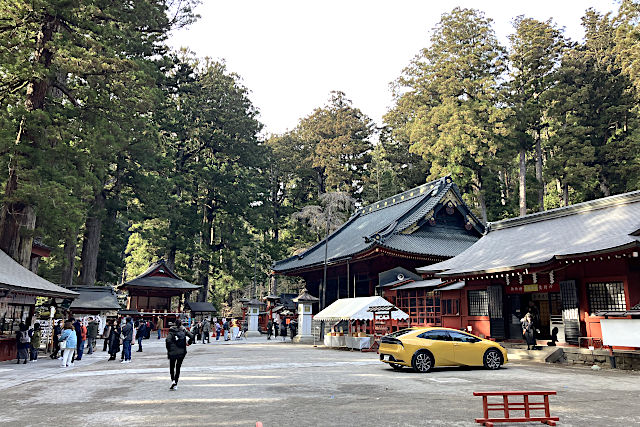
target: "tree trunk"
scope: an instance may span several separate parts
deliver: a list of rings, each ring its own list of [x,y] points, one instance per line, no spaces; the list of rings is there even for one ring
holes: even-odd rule
[[[202,302],[208,301],[209,283],[209,270],[210,264],[208,258],[202,258],[199,264],[198,272],[197,285],[202,286],[198,293],[197,301]]]
[[[4,204],[0,216],[0,249],[25,268],[29,268],[33,239],[32,231],[35,229],[36,215],[34,208],[26,203],[18,202]],[[10,196],[17,188],[17,178],[15,174],[10,171],[10,176],[5,193],[6,196]]]
[[[11,257],[27,269],[30,265],[30,258],[33,239],[31,232],[35,229],[36,215],[34,207],[24,200],[15,200],[14,196],[18,189],[18,158],[21,154],[17,151],[11,158],[8,166],[9,172],[4,197],[5,202],[0,213],[0,248]],[[42,24],[36,36],[36,45],[32,59],[34,63],[40,64],[47,72],[50,66],[53,54],[48,45],[58,28],[58,18],[48,14],[44,14]],[[50,85],[49,78],[38,73],[27,86],[26,90],[25,109],[29,112],[42,108]],[[31,134],[26,118],[22,116],[15,141],[15,147],[19,147],[25,143],[32,145],[33,149],[37,149],[36,136]]]
[[[175,271],[175,260],[177,252],[177,248],[175,242],[175,241],[172,242],[165,255],[165,260],[167,267],[173,271]]]
[[[479,171],[473,179],[473,187],[478,203],[483,223],[487,225],[488,219],[485,196],[484,197],[483,189],[482,180],[480,176]]]
[[[545,185],[543,179],[543,168],[542,170],[543,162],[540,137],[538,132],[536,132],[536,139],[535,143],[536,155],[536,165],[535,170],[536,174],[536,178],[539,184],[538,195],[539,211],[541,212],[545,210],[544,204],[545,190]]]
[[[604,176],[601,176],[599,183],[600,188],[604,196],[607,197],[611,195],[610,188],[609,184],[607,180]]]
[[[63,252],[63,267],[61,279],[61,284],[64,286],[69,286],[73,284],[73,279],[75,271],[75,258],[77,250],[77,233],[70,233],[65,240]]]
[[[525,216],[527,211],[526,202],[526,150],[523,148],[521,148],[519,154],[519,212],[520,216]]]
[[[79,284],[87,286],[91,286],[95,285],[101,232],[102,224],[102,215],[105,204],[105,196],[102,191],[97,194],[92,211],[85,224],[85,231],[81,256],[81,262],[82,266]]]
[[[563,187],[563,194],[562,192],[563,198],[563,202],[564,206],[569,206],[569,187],[567,183],[564,183],[562,189]]]

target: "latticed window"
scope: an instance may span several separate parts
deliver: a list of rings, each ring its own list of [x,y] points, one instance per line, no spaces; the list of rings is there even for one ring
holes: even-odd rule
[[[624,291],[624,286],[622,282],[609,282],[607,283],[590,283],[587,285],[590,309],[592,313],[600,311],[624,311],[627,309]]]
[[[469,316],[489,316],[488,307],[488,294],[486,290],[468,290]]]

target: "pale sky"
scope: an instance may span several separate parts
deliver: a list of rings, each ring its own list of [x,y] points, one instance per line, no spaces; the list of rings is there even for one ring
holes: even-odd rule
[[[559,27],[564,27],[566,35],[574,40],[582,40],[583,32],[579,22],[589,6],[603,13],[617,8],[615,0],[556,0],[468,1],[398,0],[390,1],[368,0],[204,0],[197,10],[201,17],[196,23],[173,34],[170,43],[174,48],[187,47],[199,56],[225,60],[229,70],[240,75],[245,86],[251,91],[250,98],[260,112],[259,120],[265,125],[265,133],[281,133],[294,128],[299,120],[325,104],[331,90],[340,90],[380,126],[384,114],[392,105],[389,83],[396,79],[419,50],[428,45],[431,30],[439,20],[442,13],[450,12],[456,6],[480,9],[494,21],[494,28],[501,42],[507,46],[507,37],[512,31],[512,19],[521,14],[541,20],[553,19]]]

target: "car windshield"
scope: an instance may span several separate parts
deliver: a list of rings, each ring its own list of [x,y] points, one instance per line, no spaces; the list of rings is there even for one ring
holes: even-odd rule
[[[404,329],[391,333],[385,336],[390,337],[396,338],[403,335],[404,335],[413,331],[413,329]]]

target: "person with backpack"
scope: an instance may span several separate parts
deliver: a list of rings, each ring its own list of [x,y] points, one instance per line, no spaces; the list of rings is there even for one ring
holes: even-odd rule
[[[32,331],[30,343],[31,347],[31,352],[30,359],[32,362],[36,362],[38,358],[38,352],[40,347],[41,341],[41,328],[40,323],[35,323],[33,331]]]
[[[19,330],[16,334],[17,350],[17,364],[19,364],[21,359],[24,360],[23,364],[26,364],[29,357],[31,342],[31,338],[29,335],[27,325],[21,322],[19,326]]]
[[[181,320],[177,319],[174,324],[169,330],[166,340],[166,346],[168,358],[170,362],[170,373],[172,384],[169,390],[177,390],[181,366],[187,353],[187,345],[194,343],[194,335],[182,326]],[[189,338],[189,342],[187,342],[187,337]]]

